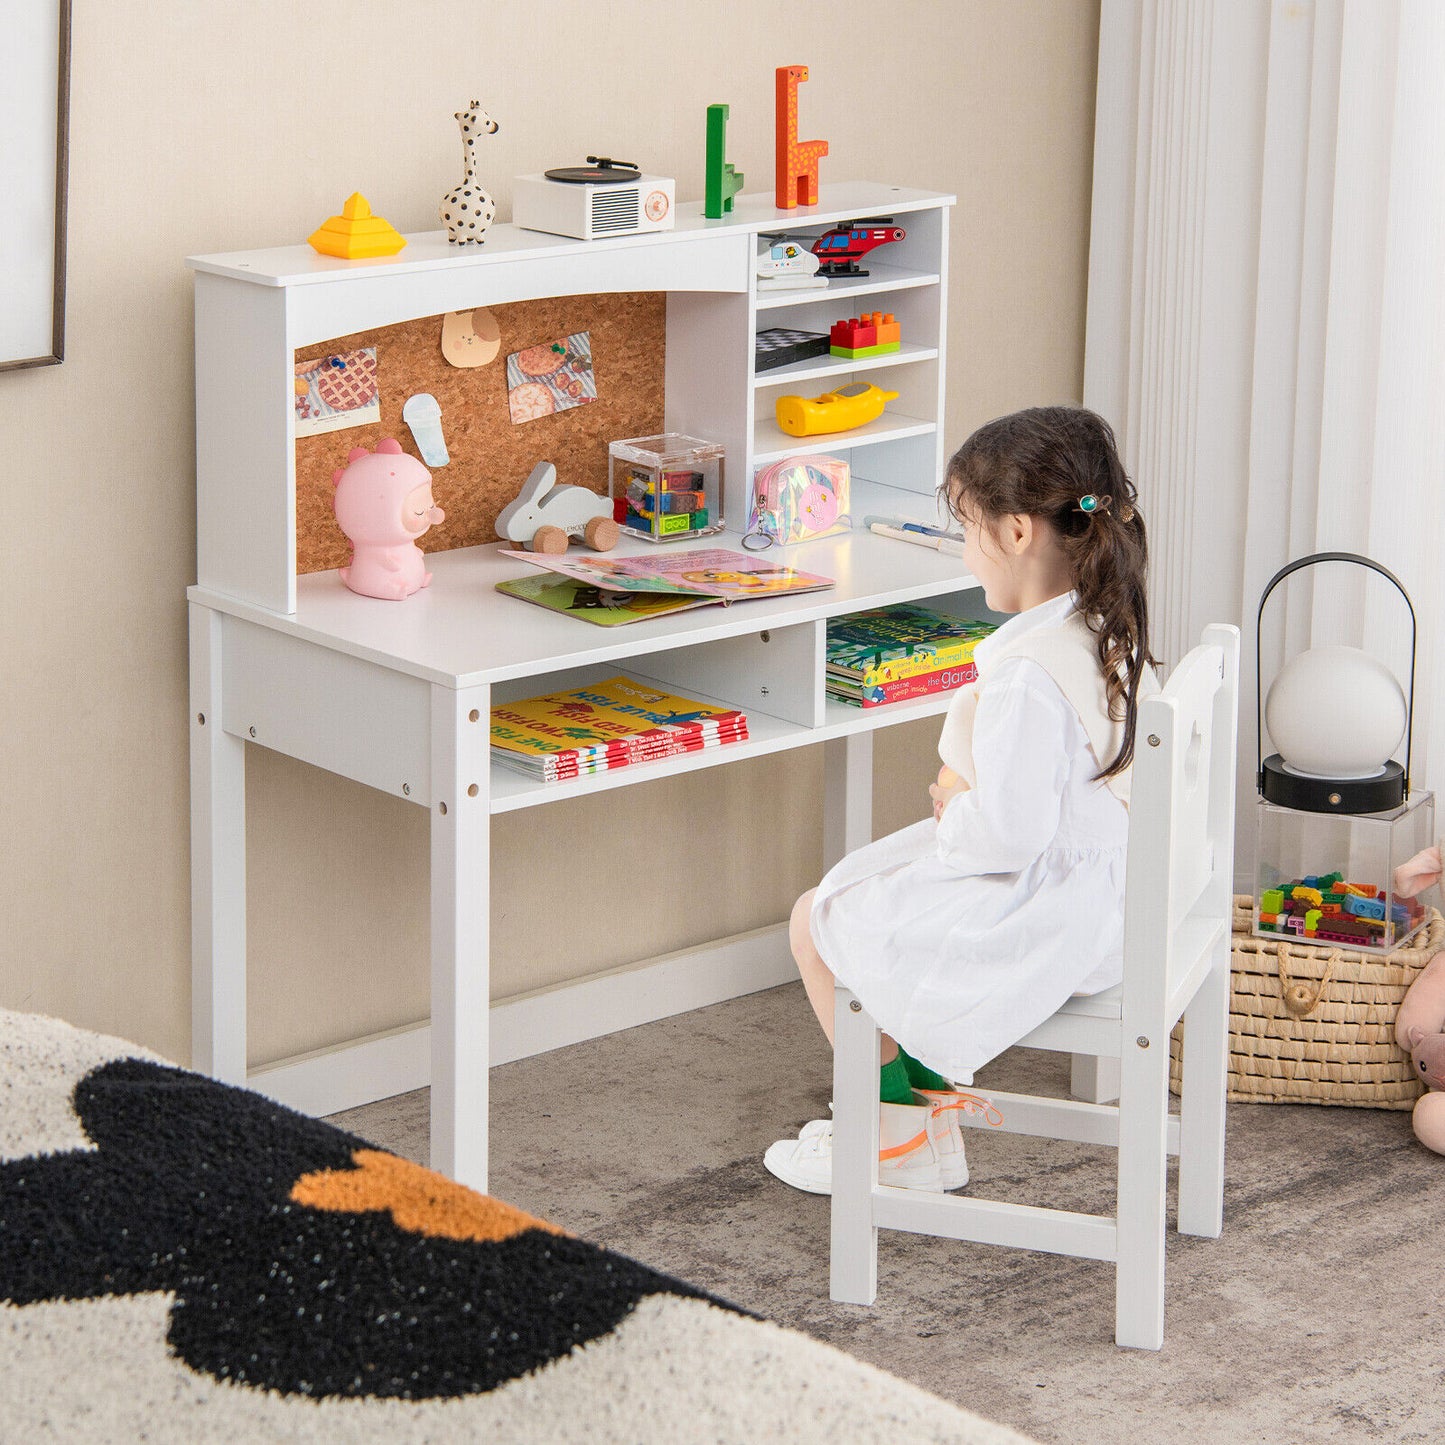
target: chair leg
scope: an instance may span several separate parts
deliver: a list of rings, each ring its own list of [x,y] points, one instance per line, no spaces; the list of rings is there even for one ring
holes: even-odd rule
[[[1206,978],[1185,1011],[1181,1090],[1180,1152],[1178,1187],[1178,1227],[1179,1233],[1218,1238],[1222,1230],[1225,1121],[1228,1074],[1228,1015],[1230,976],[1230,956],[1227,939],[1217,954]]]
[[[1145,1048],[1129,1038],[1121,1065],[1120,1125],[1118,1168],[1116,1310],[1116,1343],[1123,1347],[1159,1349],[1163,1336],[1169,1046],[1167,1036],[1148,1040]]]
[[[836,1301],[872,1305],[877,1293],[877,1230],[872,1217],[872,1191],[878,1179],[879,1122],[878,1086],[879,1064],[879,1037],[877,1027],[847,989],[835,988],[833,1187],[831,1206],[830,1295]]]
[[[1070,1092],[1075,1099],[1097,1103],[1111,1103],[1119,1098],[1119,1062],[1115,1057],[1072,1054]]]

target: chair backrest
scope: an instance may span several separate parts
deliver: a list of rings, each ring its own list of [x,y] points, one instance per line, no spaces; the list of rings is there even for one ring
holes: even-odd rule
[[[1183,973],[1199,956],[1193,942],[1221,920],[1227,936],[1232,912],[1234,816],[1238,698],[1239,629],[1214,624],[1172,672],[1161,692],[1140,704],[1132,778],[1125,906],[1124,1012],[1156,1027]]]

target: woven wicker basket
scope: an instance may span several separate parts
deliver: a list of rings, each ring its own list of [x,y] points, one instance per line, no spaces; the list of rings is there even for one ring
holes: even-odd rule
[[[1252,934],[1252,897],[1242,894],[1235,899],[1231,980],[1229,1101],[1312,1103],[1408,1110],[1424,1091],[1408,1056],[1394,1041],[1397,1008],[1411,983],[1435,953],[1445,946],[1445,920],[1433,908],[1428,922],[1403,948],[1379,955],[1257,937]],[[1179,1091],[1182,1023],[1171,1040],[1171,1087]]]

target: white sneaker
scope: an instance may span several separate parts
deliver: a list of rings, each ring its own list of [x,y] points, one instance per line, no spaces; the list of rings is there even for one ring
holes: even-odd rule
[[[981,1115],[992,1128],[1002,1125],[1002,1115],[990,1099],[983,1096],[959,1090],[943,1091],[914,1089],[915,1101],[928,1104],[931,1109],[929,1123],[930,1139],[939,1162],[942,1181],[941,1188],[945,1191],[960,1189],[969,1183],[969,1173],[965,1156],[963,1135],[958,1118],[958,1112]]]
[[[938,1161],[931,1139],[931,1123],[935,1107],[930,1103],[903,1105],[882,1103],[880,1107],[879,1183],[936,1192],[944,1187]],[[797,1138],[776,1141],[765,1152],[764,1165],[774,1176],[793,1187],[810,1193],[830,1195],[832,1191],[832,1155],[834,1126],[832,1120],[816,1120],[804,1125]]]

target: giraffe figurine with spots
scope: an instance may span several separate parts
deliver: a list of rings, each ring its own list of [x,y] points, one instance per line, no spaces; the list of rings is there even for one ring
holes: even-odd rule
[[[775,74],[775,147],[776,152],[775,203],[780,210],[818,204],[819,160],[829,154],[828,142],[821,140],[798,141],[798,86],[810,78],[807,65],[777,67]]]
[[[460,128],[464,154],[464,175],[461,183],[443,196],[439,208],[439,215],[447,230],[451,244],[482,244],[495,215],[495,203],[491,194],[481,186],[477,176],[476,143],[482,134],[495,134],[500,127],[473,99],[465,111],[454,113]]]

